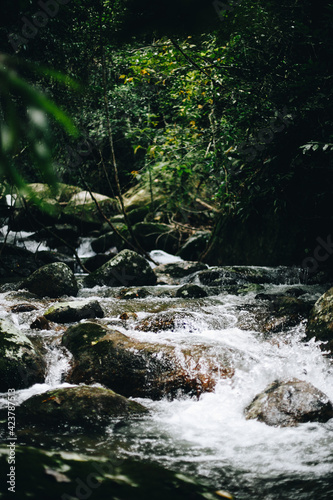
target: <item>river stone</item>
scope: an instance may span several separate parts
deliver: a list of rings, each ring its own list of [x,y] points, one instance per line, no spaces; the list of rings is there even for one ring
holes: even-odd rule
[[[202,346],[195,351],[195,347],[189,352],[183,350],[180,357],[175,347],[141,342],[130,338],[119,332],[93,322],[85,322],[68,328],[62,338],[62,343],[72,353],[74,360],[73,366],[67,378],[67,382],[77,384],[83,383],[88,384],[99,383],[127,397],[148,397],[155,400],[165,397],[173,398],[182,394],[199,395],[203,392],[213,390],[218,379],[221,375],[228,377],[232,376],[234,370],[220,366],[216,366],[216,362],[212,363],[209,374],[207,372],[207,360],[201,367]]]
[[[50,307],[44,314],[45,318],[48,320],[59,323],[64,323],[77,322],[83,319],[100,318],[104,318],[104,312],[97,300],[92,301],[74,301],[61,303],[57,303]]]
[[[189,283],[185,285],[178,289],[176,293],[176,297],[186,298],[190,299],[191,298],[200,298],[207,297],[208,295],[206,291],[204,289],[197,285]]]
[[[83,282],[85,287],[93,287],[97,285],[106,285],[111,287],[124,286],[133,286],[156,285],[156,277],[147,260],[137,253],[131,250],[125,249],[118,253],[118,254],[97,270],[86,277]]]
[[[109,424],[112,417],[125,417],[148,413],[148,410],[143,406],[135,401],[131,401],[109,389],[99,387],[80,386],[74,387],[51,390],[45,393],[33,396],[27,400],[18,408],[17,413],[18,420],[22,419],[22,426],[27,423],[50,428],[73,426],[87,427],[88,429],[101,427]]]
[[[323,350],[330,351],[332,356],[333,350],[333,288],[331,288],[319,298],[312,309],[310,313],[306,331],[306,339],[309,340],[312,338],[325,343],[321,346]]]
[[[20,284],[20,289],[25,289],[35,294],[40,297],[58,298],[64,295],[72,296],[76,296],[78,292],[78,287],[73,271],[64,263],[60,262],[45,265],[36,271]]]
[[[26,388],[36,383],[43,383],[44,380],[46,364],[42,357],[37,351],[28,337],[19,330],[10,322],[0,318],[0,392],[6,392],[8,388],[19,389]]]
[[[299,282],[299,271],[295,268],[283,266],[273,268],[258,266],[224,266],[222,267],[212,267],[207,270],[199,272],[198,275],[200,282],[205,285],[213,286],[234,285],[234,284],[241,285],[249,283],[264,284],[283,284],[295,282]]]
[[[311,384],[297,379],[284,382],[275,381],[266,388],[265,391],[257,395],[245,410],[246,419],[256,419],[265,423],[271,426],[292,427],[305,422],[325,422],[333,417],[333,406],[326,395]]]
[[[199,262],[183,261],[179,261],[181,262],[176,262],[172,263],[162,264],[154,268],[154,271],[157,276],[166,275],[172,278],[183,278],[192,274],[196,272],[204,270],[208,267],[206,264]]]

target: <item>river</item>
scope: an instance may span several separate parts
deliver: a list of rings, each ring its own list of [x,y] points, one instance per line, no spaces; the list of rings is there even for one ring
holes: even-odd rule
[[[184,349],[198,346],[201,350],[201,369],[212,365],[221,366],[227,352],[235,371],[233,378],[219,378],[214,392],[203,394],[198,398],[182,396],[173,400],[154,401],[147,399],[135,399],[151,410],[148,416],[133,421],[113,422],[102,435],[82,439],[74,435],[60,436],[37,434],[27,443],[44,448],[106,455],[112,450],[121,458],[129,457],[161,466],[202,481],[214,490],[219,489],[230,491],[236,499],[295,500],[333,499],[333,419],[325,423],[307,423],[291,428],[270,427],[258,421],[245,419],[244,409],[258,393],[274,380],[297,378],[311,383],[326,394],[333,402],[333,372],[332,361],[325,357],[316,341],[304,342],[305,323],[270,335],[261,333],[257,327],[254,312],[258,304],[254,291],[239,296],[225,292],[222,285],[219,293],[200,300],[160,297],[155,290],[172,288],[168,286],[155,287],[154,294],[143,299],[121,300],[116,298],[119,289],[96,287],[92,289],[81,288],[75,300],[98,299],[106,315],[100,322],[113,327],[128,336],[142,341],[176,346],[180,360]],[[61,330],[32,331],[30,325],[37,315],[42,313],[52,301],[35,300],[38,310],[14,315],[9,307],[21,301],[9,290],[0,292],[0,317],[11,320],[29,337],[41,337],[46,348],[48,367],[45,382],[17,392],[19,403],[31,396],[53,388],[68,386],[63,380],[70,366],[70,355],[60,344]],[[134,311],[140,320],[154,313],[165,311],[179,312],[186,319],[171,331],[149,332],[137,331],[129,324],[125,325],[118,317],[124,311]],[[288,278],[285,283],[278,285],[266,284],[264,292],[279,293],[301,286],[305,292],[301,299],[313,301],[324,291],[320,287],[302,285]],[[163,262],[173,260],[171,256],[159,254]],[[83,241],[83,253],[87,253],[88,241]],[[5,405],[5,395],[0,395],[0,404]]]

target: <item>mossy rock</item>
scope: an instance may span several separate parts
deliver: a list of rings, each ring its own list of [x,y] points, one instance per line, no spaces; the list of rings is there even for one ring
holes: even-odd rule
[[[129,400],[109,389],[99,387],[81,386],[76,387],[64,388],[48,391],[45,393],[33,396],[24,402],[17,410],[17,417],[21,427],[32,424],[41,427],[52,428],[63,427],[67,428],[73,426],[84,427],[90,429],[98,429],[110,424],[112,418],[123,417],[127,417],[146,414],[148,411],[144,406],[134,401]]]
[[[106,285],[111,287],[124,286],[135,286],[156,285],[156,277],[151,267],[146,259],[137,253],[131,250],[125,249],[120,252],[97,270],[89,275],[84,280],[84,286],[91,287],[98,285]]]
[[[26,388],[36,383],[43,383],[45,374],[46,364],[41,355],[36,349],[28,337],[7,320],[0,319],[0,392],[6,392],[8,388],[19,389]]]
[[[190,299],[203,298],[208,296],[207,292],[201,287],[197,285],[189,283],[179,288],[176,293],[176,297],[180,297],[186,299]]]
[[[54,322],[60,323],[64,323],[77,322],[83,319],[100,318],[104,317],[104,312],[97,300],[93,301],[86,300],[84,301],[75,301],[60,303],[58,303],[52,306],[44,313],[44,317],[48,320]]]
[[[198,367],[202,355],[201,348],[196,354],[192,351],[185,354],[180,361],[175,347],[142,342],[132,339],[117,331],[93,322],[85,322],[73,326],[67,329],[62,339],[62,343],[73,355],[73,366],[67,378],[68,383],[78,384],[82,383],[87,384],[99,383],[127,397],[148,397],[156,400],[165,397],[173,398],[181,394],[199,395],[203,392],[214,388],[216,381],[207,374],[207,367],[204,367],[204,373],[193,371],[193,362],[195,358]],[[221,372],[221,366],[217,369]],[[213,369],[217,368],[215,364]]]
[[[309,340],[313,338],[326,344],[322,344],[322,349],[330,352],[332,356],[333,350],[333,288],[331,288],[317,300],[310,313],[306,330],[306,339]]]
[[[35,294],[39,297],[44,297],[57,298],[65,295],[72,296],[76,296],[78,292],[78,286],[73,271],[64,263],[58,262],[45,265],[36,271],[20,284],[20,289],[25,289]]]
[[[5,500],[13,498],[22,499],[28,498],[34,500],[70,500],[74,499],[105,500],[171,500],[188,500],[221,499],[221,495],[215,494],[213,490],[202,484],[192,477],[188,477],[172,471],[167,470],[159,466],[137,461],[121,458],[111,451],[106,455],[97,455],[89,456],[72,452],[52,451],[25,446],[16,446],[15,455],[15,493],[6,490],[11,484],[6,485],[1,498]],[[8,463],[9,453],[8,446],[1,446],[0,451],[0,468],[7,473],[11,471]],[[229,494],[223,498],[234,498]]]

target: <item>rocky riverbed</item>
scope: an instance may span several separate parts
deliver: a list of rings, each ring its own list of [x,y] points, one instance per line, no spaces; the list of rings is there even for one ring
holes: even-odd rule
[[[57,262],[40,262],[24,249],[19,256],[20,272],[4,277],[0,292],[0,413],[2,445],[0,459],[4,470],[10,466],[9,460],[15,450],[15,485],[22,498],[106,498],[121,499],[162,498],[311,499],[332,497],[333,392],[332,341],[333,308],[331,304],[332,284],[328,275],[319,273],[306,282],[300,269],[238,266],[210,267],[195,260],[186,261],[159,250],[148,250],[155,265],[129,248],[111,255],[91,273],[77,273],[69,261],[56,255]],[[15,400],[15,426],[9,425],[8,394]],[[14,451],[7,446],[10,437],[15,438]],[[6,487],[0,498],[12,498]],[[9,262],[10,246],[4,262]],[[24,255],[29,256],[24,269]],[[95,238],[85,240],[90,245]]]

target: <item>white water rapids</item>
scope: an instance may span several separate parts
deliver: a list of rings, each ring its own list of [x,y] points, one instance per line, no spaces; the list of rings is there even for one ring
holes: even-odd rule
[[[270,427],[257,421],[244,419],[244,407],[273,380],[297,378],[311,383],[326,394],[333,402],[333,362],[325,357],[316,342],[303,342],[305,324],[279,334],[263,335],[256,330],[253,316],[248,307],[256,303],[255,293],[237,296],[224,293],[198,300],[189,300],[151,296],[145,299],[119,300],[106,293],[106,286],[94,289],[80,289],[78,299],[97,299],[106,313],[102,323],[110,324],[126,335],[144,342],[161,343],[178,347],[180,360],[185,347],[202,346],[202,367],[212,362],[217,366],[222,366],[225,353],[232,359],[235,373],[231,379],[220,379],[214,392],[201,395],[199,399],[187,397],[172,400],[153,401],[145,399],[137,399],[152,411],[147,417],[117,425],[111,425],[103,436],[97,437],[91,448],[100,452],[116,448],[120,456],[128,456],[164,466],[207,482],[212,488],[229,490],[238,499],[333,499],[333,419],[326,423],[306,423],[293,428]],[[52,330],[37,332],[28,328],[33,319],[47,308],[48,301],[34,301],[39,310],[26,313],[12,314],[9,307],[21,301],[4,291],[0,296],[0,317],[11,319],[27,336],[44,336],[47,352],[48,372],[45,383],[18,392],[19,400],[23,401],[32,395],[56,387],[69,386],[61,382],[70,365],[70,356],[59,346],[60,334]],[[153,313],[170,311],[187,314],[187,320],[174,331],[163,331],[158,333],[138,331],[121,323],[118,316],[125,311],[136,311],[140,320]],[[265,285],[266,291],[283,291],[291,285]],[[317,298],[321,293],[309,286],[306,299]]]

